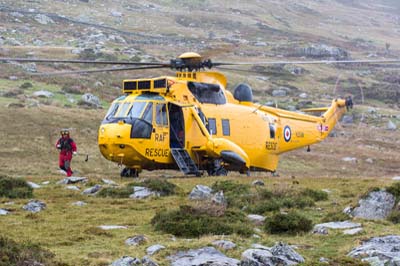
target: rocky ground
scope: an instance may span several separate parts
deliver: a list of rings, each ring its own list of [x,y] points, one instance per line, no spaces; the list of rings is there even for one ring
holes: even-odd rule
[[[19,200],[7,195],[0,197],[0,236],[19,241],[22,246],[27,240],[49,250],[57,260],[70,265],[210,265],[259,265],[360,265],[359,258],[371,265],[396,265],[399,261],[398,195],[396,189],[386,190],[400,179],[400,93],[399,70],[396,65],[345,66],[341,65],[303,66],[298,65],[254,66],[251,73],[223,70],[228,78],[228,90],[241,81],[252,85],[256,101],[294,111],[302,108],[326,105],[335,97],[352,93],[356,106],[338,124],[329,138],[322,143],[311,147],[311,153],[301,149],[282,156],[277,176],[255,172],[248,178],[231,173],[225,178],[184,178],[180,173],[168,171],[144,172],[141,180],[162,178],[176,185],[179,192],[166,196],[128,180],[119,178],[119,167],[101,158],[97,146],[97,128],[111,100],[119,96],[121,79],[165,75],[161,70],[75,76],[32,76],[31,73],[79,69],[83,67],[61,64],[0,64],[0,180],[6,177],[19,178],[32,182],[33,194]],[[0,56],[147,61],[168,61],[186,51],[196,51],[216,61],[246,61],[366,58],[370,59],[397,58],[400,53],[398,3],[391,0],[369,1],[235,1],[179,1],[157,0],[137,3],[122,0],[114,1],[68,0],[20,1],[0,1]],[[252,234],[207,234],[195,237],[179,236],[157,230],[151,220],[158,213],[177,209],[186,204],[203,211],[211,206],[208,200],[240,215],[235,218],[241,227],[250,229]],[[256,209],[249,200],[248,205],[230,206],[229,191],[212,191],[213,183],[223,180],[250,186],[251,195],[255,195],[265,188],[285,200],[285,191],[308,189],[327,193],[327,198],[301,208],[285,203],[277,209],[251,212]],[[79,154],[73,161],[73,168],[82,180],[64,180],[57,170],[57,154],[54,145],[61,127],[71,127],[73,137],[78,144]],[[291,213],[294,209],[311,220],[312,227],[304,232],[291,234],[273,234],[265,225],[274,215]],[[115,187],[126,193],[120,199],[113,194],[103,197],[98,195]],[[60,265],[43,255],[33,259],[45,265]],[[6,246],[0,238],[0,262],[5,263]],[[275,197],[262,206],[280,202]]]

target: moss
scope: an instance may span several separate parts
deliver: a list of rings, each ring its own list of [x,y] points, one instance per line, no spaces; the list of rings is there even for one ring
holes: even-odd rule
[[[296,212],[290,212],[286,214],[280,213],[276,214],[271,217],[267,218],[265,224],[265,229],[268,233],[273,234],[295,234],[303,232],[307,232],[311,230],[313,225],[311,220],[308,219],[304,216]]]
[[[235,233],[244,236],[249,236],[252,234],[252,230],[245,222],[245,215],[238,211],[229,211],[220,216],[211,216],[203,212],[199,212],[196,208],[185,205],[178,209],[169,211],[167,210],[163,210],[157,213],[153,218],[151,222],[155,229],[167,233],[180,237],[199,237],[206,234],[223,235],[229,235]]]
[[[32,198],[33,196],[33,189],[27,184],[25,180],[18,178],[0,177],[0,197],[15,198]]]
[[[0,266],[12,266],[35,265],[46,265],[61,266],[65,266],[68,264],[58,262],[54,259],[55,255],[49,251],[42,248],[38,245],[30,242],[18,243],[10,239],[0,235]]]

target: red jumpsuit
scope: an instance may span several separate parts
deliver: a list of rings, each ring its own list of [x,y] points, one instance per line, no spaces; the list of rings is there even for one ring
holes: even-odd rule
[[[74,141],[67,135],[63,135],[63,137],[62,137],[57,141],[56,146],[60,151],[59,158],[59,165],[60,169],[65,170],[69,178],[72,174],[71,166],[72,154],[77,151],[77,147]]]

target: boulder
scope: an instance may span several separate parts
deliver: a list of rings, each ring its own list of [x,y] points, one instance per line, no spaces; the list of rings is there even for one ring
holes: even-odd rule
[[[363,233],[363,228],[359,227],[359,228],[350,229],[346,230],[343,231],[343,234],[348,235],[356,235],[361,233],[362,231]]]
[[[69,185],[64,188],[67,189],[75,191],[80,191],[80,188],[74,185]]]
[[[127,226],[113,225],[102,225],[97,227],[103,230],[108,230],[123,229],[128,229],[128,227]]]
[[[180,251],[174,255],[167,257],[171,262],[171,266],[189,266],[187,265],[196,266],[235,266],[239,265],[240,261],[236,259],[230,258],[225,255],[212,247],[205,247],[200,249],[185,251]]]
[[[146,242],[147,240],[147,238],[143,235],[138,235],[131,237],[126,240],[125,243],[126,245],[131,246],[137,246],[142,244]]]
[[[319,228],[339,229],[348,229],[361,227],[361,224],[357,223],[353,223],[348,221],[343,221],[339,222],[331,222],[319,224],[315,225],[313,230],[317,230]]]
[[[230,241],[226,240],[217,240],[212,242],[212,245],[222,249],[224,250],[228,250],[233,249],[236,247],[236,244]]]
[[[87,195],[92,195],[98,192],[102,187],[101,185],[97,184],[96,185],[88,188],[83,191],[82,194]]]
[[[245,250],[242,254],[241,266],[271,266],[280,265],[284,266],[289,265],[294,265],[305,262],[304,258],[296,252],[289,246],[283,243],[279,243],[271,248],[266,247],[258,245],[258,247],[256,248]]]
[[[359,200],[359,206],[355,208],[352,212],[352,216],[356,217],[370,220],[374,220],[385,219],[391,212],[395,204],[395,197],[391,194],[385,191],[381,190],[382,191],[375,191],[368,193],[367,197]]]
[[[272,94],[273,97],[285,97],[287,95],[287,91],[283,89],[274,89],[271,94]]]
[[[266,218],[263,216],[255,214],[250,214],[248,215],[247,216],[248,220],[249,220],[253,223],[257,225],[259,225],[263,224]]]
[[[150,259],[148,256],[144,256],[141,261],[142,265],[143,266],[158,266],[158,264]]]
[[[146,249],[146,253],[149,255],[154,255],[154,254],[159,252],[160,250],[165,249],[165,246],[158,244],[154,245],[153,245],[149,247]]]
[[[30,200],[28,204],[24,205],[23,208],[24,210],[29,211],[33,213],[39,212],[46,208],[46,204],[44,202],[37,200]]]
[[[130,198],[137,199],[143,199],[147,198],[151,196],[158,196],[158,193],[152,191],[146,187],[136,186],[133,187],[134,193],[129,196]]]
[[[51,24],[55,22],[49,17],[45,15],[41,14],[37,14],[34,18],[37,22],[43,25]]]
[[[80,104],[82,105],[86,105],[90,107],[94,107],[96,108],[101,107],[101,103],[98,97],[90,93],[85,93],[85,94],[81,96],[81,100]]]
[[[347,162],[353,163],[357,163],[357,158],[353,157],[346,157],[342,158],[342,161]]]
[[[227,203],[226,199],[225,199],[223,191],[220,191],[216,193],[212,196],[211,201],[214,203],[221,205],[226,205]]]
[[[111,266],[130,266],[139,265],[141,264],[141,260],[137,258],[133,258],[128,256],[124,256],[120,258],[112,263]]]
[[[397,129],[397,127],[395,123],[390,120],[389,120],[386,126],[387,131],[388,130],[392,130],[393,131]]]
[[[399,181],[400,181],[400,176],[396,176],[392,178],[392,180]]]
[[[252,185],[255,186],[265,186],[265,183],[261,180],[256,180],[252,182]]]
[[[363,242],[362,242],[361,246],[357,247],[350,251],[349,256],[354,258],[358,258],[369,262],[375,261],[377,263],[372,265],[390,265],[392,266],[399,265],[400,259],[400,235],[390,235],[386,236],[380,237],[375,237]]]
[[[41,188],[41,186],[33,182],[29,181],[26,182],[31,188],[36,189]]]
[[[4,209],[0,209],[0,215],[5,215],[9,214],[9,211],[8,211]]]
[[[70,176],[72,177],[65,178],[61,180],[58,182],[56,183],[59,184],[72,184],[80,182],[86,182],[89,180],[85,177],[78,177]]]
[[[210,187],[202,185],[196,185],[193,189],[189,195],[189,199],[194,200],[201,200],[210,199],[212,196],[212,190]]]
[[[39,90],[41,91],[37,91],[33,93],[33,96],[38,97],[46,98],[50,98],[54,96],[55,95],[51,92],[43,90]]]

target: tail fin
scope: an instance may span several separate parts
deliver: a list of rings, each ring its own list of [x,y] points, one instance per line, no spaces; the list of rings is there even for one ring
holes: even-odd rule
[[[333,100],[331,105],[328,109],[322,116],[322,121],[319,129],[320,129],[322,136],[322,138],[326,138],[333,129],[336,124],[341,118],[346,111],[353,108],[353,101],[350,95],[344,99],[337,99]]]

